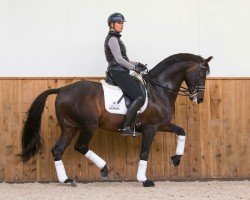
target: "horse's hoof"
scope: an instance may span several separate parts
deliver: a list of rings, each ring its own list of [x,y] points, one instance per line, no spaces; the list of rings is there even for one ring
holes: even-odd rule
[[[143,187],[154,187],[155,186],[154,182],[150,180],[147,180],[143,182]]]
[[[63,182],[72,187],[76,187],[77,186],[75,181],[71,179],[67,179]]]
[[[103,167],[104,168],[100,170],[100,175],[103,179],[107,179],[108,177],[108,172],[109,174],[108,169],[106,165]]]
[[[173,163],[174,167],[178,167],[178,166],[180,162],[181,155],[175,155],[171,157],[172,165]]]
[[[74,181],[70,183],[70,186],[73,187],[77,187],[76,182]]]

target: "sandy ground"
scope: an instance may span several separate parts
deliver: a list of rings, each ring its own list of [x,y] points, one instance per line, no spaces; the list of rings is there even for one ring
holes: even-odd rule
[[[0,200],[32,200],[36,199],[49,200],[75,200],[80,199],[84,200],[87,199],[89,200],[94,199],[103,200],[107,199],[112,200],[112,199],[119,200],[130,199],[134,200],[141,199],[175,199],[189,200],[200,199],[198,200],[214,199],[225,200],[246,199],[250,200],[250,181],[244,180],[246,181],[223,181],[195,182],[171,182],[167,181],[159,182],[155,182],[157,187],[149,188],[144,188],[140,183],[134,182],[106,182],[84,183],[78,183],[76,188],[71,187],[57,183],[32,183],[16,184],[0,183]]]

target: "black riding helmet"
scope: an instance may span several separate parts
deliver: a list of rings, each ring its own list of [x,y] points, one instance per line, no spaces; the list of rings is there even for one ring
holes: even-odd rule
[[[108,24],[109,28],[111,23],[120,22],[125,22],[125,20],[124,16],[120,13],[115,13],[111,14],[108,18]]]

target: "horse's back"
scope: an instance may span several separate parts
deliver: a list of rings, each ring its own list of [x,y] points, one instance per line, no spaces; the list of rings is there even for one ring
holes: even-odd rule
[[[84,81],[79,81],[61,88],[61,90],[58,96],[67,96],[73,98],[80,95],[81,96],[92,95],[96,94],[97,95],[101,93],[103,93],[103,91],[100,83],[98,82],[87,81],[83,80]]]

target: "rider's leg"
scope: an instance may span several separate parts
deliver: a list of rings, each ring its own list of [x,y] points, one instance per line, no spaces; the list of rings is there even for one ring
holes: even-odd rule
[[[130,75],[127,71],[121,71],[113,70],[109,72],[111,73],[110,74],[115,83],[122,89],[125,94],[129,96],[132,101],[132,102],[129,108],[128,109],[127,114],[125,120],[124,126],[121,130],[121,133],[124,135],[131,135],[134,133],[133,132],[130,127],[130,125],[134,119],[138,110],[143,106],[144,101],[143,94],[138,84]]]
[[[140,96],[136,98],[131,104],[128,109],[125,120],[124,125],[124,126],[121,130],[121,134],[124,135],[129,135],[133,134],[133,132],[130,126],[130,125],[135,118],[138,110],[143,106],[144,101],[143,97]]]

